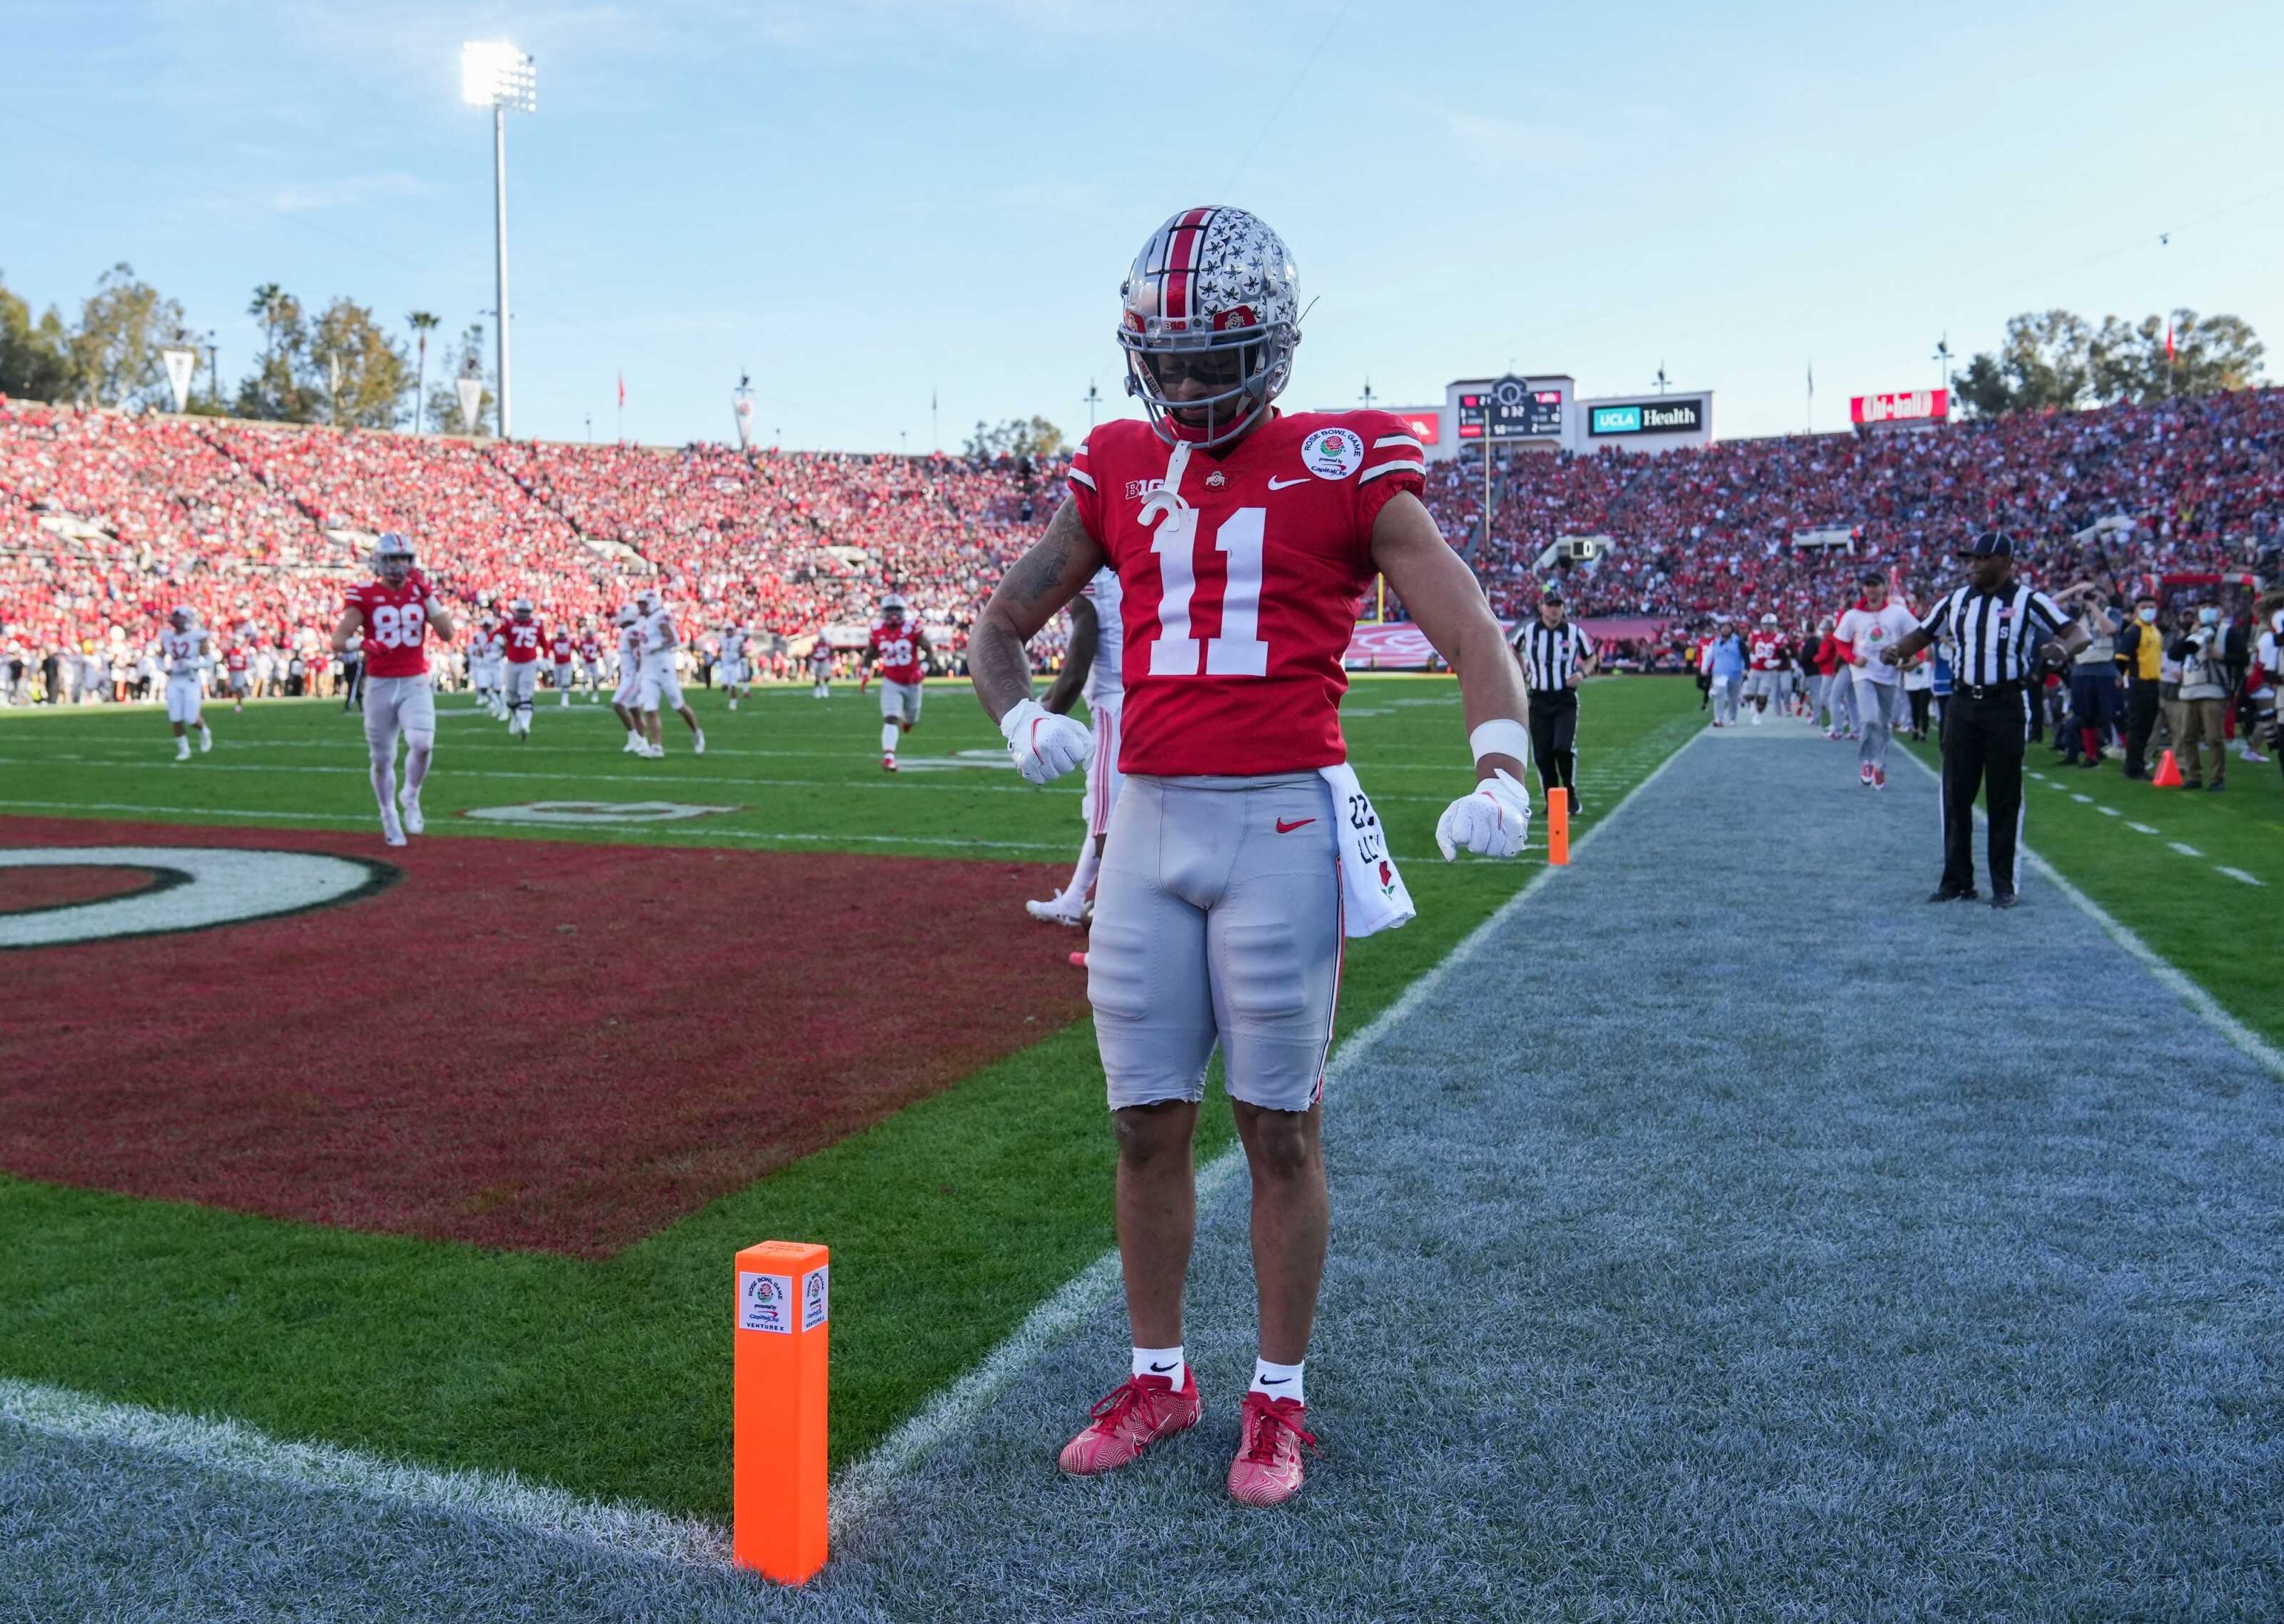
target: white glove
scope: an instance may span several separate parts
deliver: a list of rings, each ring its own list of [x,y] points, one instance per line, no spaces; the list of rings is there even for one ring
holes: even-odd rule
[[[1094,738],[1089,728],[1068,716],[1050,713],[1034,699],[1027,699],[1004,714],[1000,726],[1020,774],[1028,781],[1042,786],[1075,769],[1083,767],[1094,751]]]
[[[1443,813],[1436,826],[1436,840],[1444,860],[1453,861],[1459,848],[1488,856],[1505,858],[1518,855],[1524,844],[1530,808],[1526,788],[1511,775],[1501,769],[1490,778],[1479,782],[1473,792],[1452,802]]]

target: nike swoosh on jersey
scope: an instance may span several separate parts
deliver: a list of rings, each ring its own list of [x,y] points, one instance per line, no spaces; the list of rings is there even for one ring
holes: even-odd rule
[[[1275,826],[1277,832],[1281,833],[1291,832],[1315,822],[1316,818],[1312,817],[1288,823],[1281,819],[1276,820]]]
[[[1282,480],[1272,477],[1267,481],[1268,488],[1272,491],[1308,483],[1308,475],[1297,478]]]

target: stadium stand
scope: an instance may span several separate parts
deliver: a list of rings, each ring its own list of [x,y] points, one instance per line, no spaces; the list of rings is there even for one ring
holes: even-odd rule
[[[736,620],[788,641],[865,619],[891,585],[905,594],[957,659],[968,625],[1004,568],[1038,534],[1060,497],[1060,465],[1014,462],[461,440],[74,410],[0,400],[0,650],[28,658],[103,642],[114,626],[142,640],[176,602],[189,602],[207,625],[305,647],[324,631],[374,531],[395,527],[416,538],[432,580],[463,600],[530,595],[555,622],[601,616],[642,584],[657,584],[706,628]],[[2032,572],[2047,580],[2257,571],[2272,576],[2284,521],[2284,390],[2254,390],[2148,406],[2030,416],[1865,438],[1848,433],[1731,441],[1661,457],[1514,454],[1500,462],[1489,547],[1474,545],[1481,525],[1480,462],[1434,465],[1427,496],[1449,536],[1466,542],[1500,614],[1527,613],[1537,602],[1540,558],[1563,535],[1608,535],[1609,554],[1567,571],[1574,613],[1696,621],[1719,610],[1807,623],[1868,560],[1897,566],[1921,591],[1941,576],[1956,537],[1993,525],[2017,534]],[[1851,530],[1855,550],[1828,554],[1794,548],[1797,531]]]

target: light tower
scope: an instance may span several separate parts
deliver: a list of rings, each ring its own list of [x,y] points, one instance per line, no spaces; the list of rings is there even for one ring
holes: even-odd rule
[[[505,148],[505,113],[511,109],[528,113],[536,112],[536,75],[534,59],[504,41],[464,43],[462,57],[462,95],[467,105],[490,107],[493,113],[496,207],[497,348],[499,398],[497,428],[500,438],[509,438],[512,433],[507,243]]]

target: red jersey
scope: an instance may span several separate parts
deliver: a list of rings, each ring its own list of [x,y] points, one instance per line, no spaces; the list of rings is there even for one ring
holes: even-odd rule
[[[378,578],[352,588],[346,596],[346,604],[362,612],[365,626],[363,647],[365,675],[373,679],[426,675],[427,667],[423,644],[428,631],[427,610],[434,595],[425,580],[413,576],[394,589]]]
[[[869,645],[876,656],[884,681],[901,684],[918,684],[925,677],[918,650],[919,632],[917,621],[908,616],[901,624],[893,627],[885,621],[876,624],[870,632]]]
[[[567,636],[559,636],[553,645],[553,660],[559,667],[568,667],[574,663],[575,652],[573,642]]]
[[[1750,640],[1748,649],[1750,669],[1763,671],[1774,669],[1781,655],[1782,644],[1780,636],[1773,632],[1756,633]]]
[[[1126,418],[1098,426],[1073,458],[1068,480],[1082,519],[1119,577],[1122,595],[1124,706],[1120,724],[1120,769],[1146,775],[1248,775],[1316,769],[1346,761],[1337,710],[1347,683],[1342,663],[1362,595],[1374,574],[1370,543],[1374,519],[1395,494],[1424,488],[1423,447],[1400,418],[1382,411],[1276,414],[1220,455],[1163,442],[1146,422]],[[1166,512],[1163,500],[1142,509],[1162,480],[1173,486],[1182,505]]]
[[[599,663],[603,652],[602,644],[591,631],[582,636],[578,642],[577,648],[580,657],[589,664]]]
[[[512,619],[502,624],[497,634],[504,641],[506,659],[509,663],[526,664],[535,662],[546,642],[544,628],[537,620],[520,621]]]
[[[225,652],[224,660],[227,671],[234,675],[245,673],[248,669],[249,661],[246,651],[242,646],[234,646]]]

